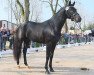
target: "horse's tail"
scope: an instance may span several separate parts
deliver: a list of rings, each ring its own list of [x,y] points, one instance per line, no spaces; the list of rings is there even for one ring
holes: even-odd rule
[[[21,58],[21,54],[22,42],[22,29],[21,31],[20,26],[16,31],[15,35],[14,36],[14,41],[13,48],[13,52],[14,58],[16,61],[19,60],[20,56]]]

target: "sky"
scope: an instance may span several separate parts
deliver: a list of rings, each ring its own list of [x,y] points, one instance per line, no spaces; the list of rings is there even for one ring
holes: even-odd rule
[[[71,0],[73,3],[75,1],[76,2],[75,6],[79,14],[81,15],[82,19],[82,25],[84,22],[84,20],[86,24],[92,23],[93,22],[94,24],[94,0]],[[43,15],[43,19],[46,20],[50,17],[51,17],[51,12],[49,11],[51,11],[49,7],[47,7],[47,4],[46,6],[47,8],[46,9],[46,11],[45,9],[44,7],[43,11],[44,9],[45,11],[43,13],[45,13],[45,15]],[[61,1],[60,3],[62,3]],[[45,5],[45,4],[44,3],[44,5]],[[48,16],[45,16],[46,15]]]
[[[82,18],[82,23],[84,20],[86,24],[93,23],[94,21],[94,0],[71,0],[72,2],[75,1],[76,2],[75,6],[77,9]],[[8,6],[7,0],[0,0],[0,4],[1,2],[0,7],[0,20],[6,20],[11,21],[11,17],[10,10],[8,8],[9,4]],[[48,4],[47,3],[43,3],[42,6],[42,12],[40,18],[41,16],[41,21],[44,21],[49,19],[52,15],[51,9],[50,8]],[[16,18],[12,17],[12,22],[15,23],[15,19]],[[62,1],[63,0],[60,0],[59,3],[62,3]],[[64,6],[62,4],[60,5]],[[59,11],[59,8],[58,9]]]

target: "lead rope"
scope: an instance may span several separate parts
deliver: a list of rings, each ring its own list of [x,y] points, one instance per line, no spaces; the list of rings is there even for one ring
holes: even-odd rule
[[[74,28],[81,29],[81,33],[82,33],[81,22],[78,23],[74,22],[73,21],[74,27]]]

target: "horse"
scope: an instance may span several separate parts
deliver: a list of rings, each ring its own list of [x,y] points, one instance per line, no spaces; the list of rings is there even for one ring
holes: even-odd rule
[[[14,36],[14,40],[13,51],[14,57],[16,61],[18,66],[19,66],[19,60],[21,56],[22,43],[23,45],[23,51],[24,63],[27,67],[28,66],[26,57],[27,49],[28,48],[30,47],[30,43],[31,41],[41,43],[46,44],[46,56],[45,69],[48,74],[50,74],[50,72],[54,72],[54,70],[52,66],[52,62],[55,48],[61,36],[61,30],[64,25],[64,24],[66,21],[66,19],[72,19],[70,20],[77,22],[75,23],[81,22],[81,17],[78,13],[75,7],[74,8],[75,2],[71,3],[70,1],[67,5],[68,6],[61,7],[59,11],[53,16],[48,20],[43,22],[38,23],[40,22],[38,22],[28,21],[18,27]]]

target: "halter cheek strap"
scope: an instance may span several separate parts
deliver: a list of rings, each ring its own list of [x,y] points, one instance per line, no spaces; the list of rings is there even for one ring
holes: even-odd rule
[[[65,7],[66,13],[68,17],[69,18],[75,17],[74,16],[78,13],[74,13],[72,14],[68,12],[69,8],[70,7],[66,7],[66,9]]]
[[[72,18],[71,17],[70,15],[72,15],[68,12],[69,8],[70,7],[66,7],[65,10],[66,14],[68,18]]]

